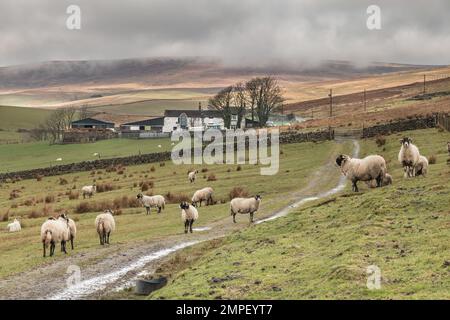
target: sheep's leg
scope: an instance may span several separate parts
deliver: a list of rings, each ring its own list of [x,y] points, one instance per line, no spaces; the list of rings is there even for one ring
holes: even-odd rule
[[[185,233],[188,233],[188,226],[189,222],[187,219],[185,222]]]
[[[74,239],[72,235],[70,240],[71,244],[71,249],[74,250]]]
[[[55,244],[52,240],[50,247],[50,256],[53,256],[54,255],[55,245]]]
[[[194,221],[195,220],[190,220],[189,224],[190,232],[191,233],[193,233],[193,229],[192,228]]]
[[[161,213],[161,208],[162,210],[161,206],[158,206],[158,213]]]
[[[103,245],[103,239],[102,234],[99,233],[100,246],[101,245]]]
[[[46,256],[46,245],[44,241],[43,243],[43,255],[44,259]]]
[[[253,217],[254,213],[252,211],[250,214],[250,223],[253,223]]]
[[[377,186],[378,187],[382,187],[382,181],[383,179],[381,174],[376,178]]]
[[[233,221],[235,223],[236,223],[236,219],[235,218],[236,214],[233,212],[232,211]]]
[[[357,181],[354,181],[353,184],[353,191],[355,192],[359,192],[359,190],[357,186]]]
[[[110,232],[108,232],[107,235],[107,244],[110,244],[109,237],[110,239]]]

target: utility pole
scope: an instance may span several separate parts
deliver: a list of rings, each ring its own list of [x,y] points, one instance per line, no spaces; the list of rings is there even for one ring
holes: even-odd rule
[[[366,89],[364,89],[364,112],[366,112]]]
[[[329,98],[330,96],[330,118],[332,117],[333,111],[333,100],[332,93],[332,89],[330,89]]]
[[[427,93],[426,92],[426,76],[424,73],[423,88],[423,94]]]

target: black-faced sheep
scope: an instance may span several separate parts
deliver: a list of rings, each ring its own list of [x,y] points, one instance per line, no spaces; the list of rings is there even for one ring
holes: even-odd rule
[[[82,187],[81,192],[82,190],[83,199],[85,199],[87,195],[90,198],[96,193],[97,189],[95,183],[94,185],[88,186],[86,186]]]
[[[115,229],[115,221],[113,216],[113,212],[110,210],[106,210],[104,213],[100,214],[96,217],[95,224],[97,232],[99,236],[100,241],[100,245],[110,244],[109,240],[110,236],[110,235]]]
[[[426,175],[428,172],[429,161],[428,160],[426,157],[421,155],[419,158],[419,160],[416,166],[415,175],[415,176],[419,176],[421,175],[426,176]]]
[[[146,209],[147,215],[150,214],[151,207],[157,207],[158,209],[158,213],[160,213],[162,209],[165,209],[165,200],[164,196],[160,195],[150,196],[143,195],[142,193],[139,193],[136,197]]]
[[[417,164],[419,160],[420,154],[419,149],[412,143],[412,139],[406,137],[400,140],[401,146],[398,157],[398,160],[403,167],[405,172],[405,178],[415,176],[415,172]]]
[[[202,202],[205,201],[207,206],[208,205],[212,205],[213,203],[213,195],[214,191],[211,187],[207,187],[196,191],[193,196],[191,200],[193,205],[197,207],[199,203],[200,207],[201,207]]]
[[[74,250],[74,240],[76,236],[77,231],[76,224],[74,220],[69,218],[68,217],[66,213],[62,214],[59,216],[62,217],[67,220],[68,225],[69,229],[69,238],[71,245],[71,249]]]
[[[188,229],[189,230],[191,234],[193,231],[192,227],[194,222],[198,219],[198,212],[196,208],[192,205],[186,202],[181,202],[180,206],[181,212],[181,217],[184,224],[185,229],[185,233],[188,233]]]
[[[233,222],[236,223],[236,221],[235,217],[237,213],[244,214],[250,214],[250,223],[252,223],[254,214],[259,208],[261,200],[261,196],[257,195],[255,197],[247,198],[235,198],[231,200],[230,205],[230,212],[233,218]]]
[[[66,254],[65,247],[65,243],[67,236],[68,230],[68,226],[62,221],[58,220],[54,218],[50,218],[42,224],[41,229],[41,240],[43,244],[43,256],[46,257],[46,249],[50,244],[50,256],[53,256],[54,254],[56,243],[61,243],[61,250]]]
[[[191,183],[195,182],[196,178],[196,174],[198,173],[198,170],[194,170],[196,171],[189,172],[188,175],[188,179],[190,183]]]
[[[347,155],[341,155],[337,157],[336,162],[341,169],[342,174],[348,178],[352,183],[352,189],[354,192],[358,192],[357,181],[367,181],[376,180],[377,187],[381,187],[383,179],[387,171],[385,159],[378,155],[370,155],[363,159],[359,159],[353,158]]]

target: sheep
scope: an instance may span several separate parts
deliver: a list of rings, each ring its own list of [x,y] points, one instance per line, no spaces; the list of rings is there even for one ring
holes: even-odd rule
[[[77,231],[76,224],[74,220],[67,217],[67,213],[65,213],[59,216],[62,217],[67,220],[67,222],[69,229],[69,235],[68,240],[70,240],[71,244],[71,249],[74,250],[74,240],[76,236]]]
[[[415,176],[423,175],[425,177],[428,171],[428,168],[429,164],[428,159],[424,156],[420,155],[422,156],[419,156],[419,160],[416,166],[416,169]]]
[[[151,214],[150,213],[151,207],[157,207],[158,209],[158,213],[161,213],[161,209],[165,209],[165,200],[164,196],[160,195],[150,196],[143,195],[142,193],[139,193],[136,197],[146,209],[147,215]]]
[[[65,239],[67,238],[68,228],[67,224],[60,220],[55,218],[51,217],[42,224],[41,229],[41,240],[43,244],[43,257],[46,258],[46,249],[50,244],[50,256],[54,256],[55,247],[57,242],[61,242],[61,252],[67,253],[65,250]]]
[[[184,223],[185,229],[185,233],[188,233],[188,229],[192,234],[194,232],[193,231],[192,227],[194,222],[198,219],[198,210],[192,205],[186,202],[181,202],[180,206],[181,212],[181,216]]]
[[[352,190],[357,193],[359,190],[357,186],[357,181],[367,181],[376,180],[377,187],[382,187],[382,182],[387,172],[386,163],[384,158],[378,155],[370,155],[363,159],[359,159],[353,158],[347,155],[339,155],[336,159],[336,163],[341,169],[342,174],[348,178],[352,183]]]
[[[69,220],[66,215],[67,214],[63,214],[59,215],[57,220],[56,220],[61,226],[63,230],[61,244],[61,252],[67,253],[66,250],[66,242],[70,240],[71,236],[71,233],[69,224]]]
[[[386,173],[382,181],[381,186],[387,186],[392,184],[393,183],[393,179],[391,175],[387,173]],[[376,180],[372,180],[370,181],[366,181],[366,185],[367,184],[369,188],[376,188],[377,186]]]
[[[95,183],[94,185],[88,186],[84,186],[82,189],[83,199],[87,198],[86,197],[87,194],[89,197],[90,198],[96,193],[97,189]]]
[[[202,201],[206,201],[206,205],[212,205],[213,203],[213,198],[212,198],[214,191],[211,187],[207,187],[196,191],[193,196],[191,200],[192,203],[196,208],[199,202],[201,208]]]
[[[110,235],[115,229],[115,221],[113,216],[113,212],[110,210],[106,210],[104,213],[100,214],[96,217],[95,224],[97,232],[99,236],[100,241],[100,245],[110,244],[109,240],[110,236]]]
[[[419,160],[420,154],[419,149],[412,143],[412,139],[407,137],[400,139],[401,147],[400,152],[399,150],[398,160],[402,165],[404,169],[405,173],[405,178],[415,176],[416,167]]]
[[[259,208],[261,200],[261,196],[259,195],[254,196],[256,197],[246,198],[235,198],[231,200],[230,205],[230,211],[233,218],[233,222],[236,223],[236,221],[235,217],[237,213],[245,214],[249,213],[250,215],[250,223],[254,222],[253,221],[253,216],[254,214]]]
[[[195,182],[196,178],[196,174],[198,173],[198,170],[194,170],[196,171],[189,172],[188,175],[188,179],[190,182],[191,183]]]
[[[20,220],[14,219],[15,220],[11,223],[7,225],[8,231],[11,232],[16,232],[21,231],[21,225],[19,221]]]

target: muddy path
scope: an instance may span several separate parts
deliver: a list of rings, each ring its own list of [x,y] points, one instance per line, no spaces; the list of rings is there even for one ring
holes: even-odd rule
[[[237,230],[248,227],[245,223],[232,224],[229,216],[200,229],[195,230],[193,234],[178,234],[148,241],[138,241],[130,243],[114,243],[109,246],[82,253],[74,254],[62,260],[47,263],[32,270],[20,273],[4,279],[0,280],[0,299],[97,299],[107,296],[110,292],[131,286],[136,278],[154,272],[162,260],[178,250],[206,241],[223,237]],[[288,214],[292,210],[308,202],[329,196],[342,190],[345,186],[345,179],[339,176],[339,172],[334,163],[334,159],[330,159],[327,163],[312,175],[309,184],[294,192],[288,196],[290,204],[278,211],[265,214],[255,224],[265,223]],[[354,141],[353,156],[357,156],[359,152],[359,143]],[[80,270],[79,281],[73,282]],[[337,181],[330,189],[330,180]]]

